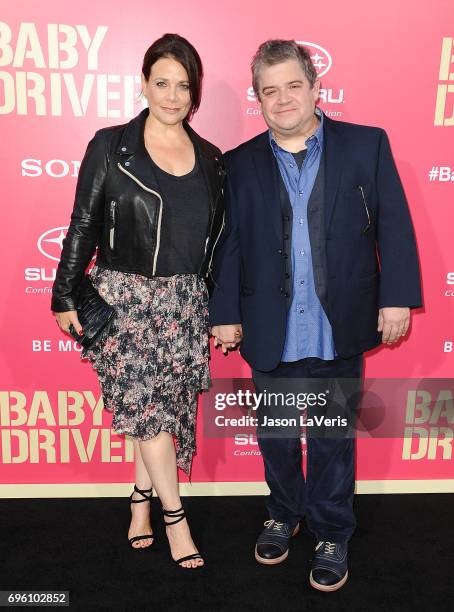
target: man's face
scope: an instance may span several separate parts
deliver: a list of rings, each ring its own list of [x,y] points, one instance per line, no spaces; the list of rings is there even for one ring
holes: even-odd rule
[[[259,86],[259,95],[263,117],[268,125],[273,131],[287,135],[297,134],[301,130],[310,127],[313,119],[316,102],[319,95],[320,82],[318,79],[312,88],[299,61],[291,59],[271,66],[263,66],[260,71],[258,80]]]

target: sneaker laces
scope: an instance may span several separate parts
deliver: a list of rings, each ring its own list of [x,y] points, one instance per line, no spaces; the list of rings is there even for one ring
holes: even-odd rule
[[[278,522],[273,519],[263,522],[266,527],[272,528],[273,531],[281,532],[284,524],[283,522]]]
[[[325,542],[322,541],[318,543],[316,547],[316,551],[318,551],[320,547],[324,545],[324,549],[323,554],[328,555],[332,555],[335,553],[336,547],[336,543],[332,543],[327,541]]]

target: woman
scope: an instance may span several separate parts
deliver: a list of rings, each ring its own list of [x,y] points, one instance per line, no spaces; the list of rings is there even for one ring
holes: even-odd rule
[[[153,486],[161,500],[172,558],[183,568],[199,568],[204,562],[193,542],[178,492],[177,465],[189,474],[195,446],[195,415],[199,390],[210,385],[207,307],[208,294],[205,279],[210,274],[213,252],[222,229],[224,215],[222,193],[223,170],[220,151],[195,133],[188,124],[201,102],[202,65],[198,53],[188,41],[178,35],[167,34],[152,44],[145,54],[142,69],[142,91],[150,106],[127,124],[99,130],[89,144],[80,169],[74,207],[53,289],[52,308],[61,329],[66,333],[72,323],[78,333],[83,332],[74,307],[78,287],[97,246],[97,259],[91,274],[93,284],[100,294],[116,311],[111,328],[94,345],[83,352],[97,371],[106,408],[113,411],[113,430],[134,437],[136,482],[131,498],[132,519],[128,536],[133,547],[144,548],[153,544],[149,507]]]

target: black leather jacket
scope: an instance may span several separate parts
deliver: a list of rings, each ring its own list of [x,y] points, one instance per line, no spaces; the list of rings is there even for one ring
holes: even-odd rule
[[[74,310],[78,286],[98,246],[97,264],[106,268],[154,277],[160,244],[160,233],[162,217],[165,212],[161,195],[155,181],[151,182],[152,170],[143,142],[144,124],[149,112],[145,109],[138,116],[126,124],[98,130],[89,144],[80,168],[71,222],[63,246],[61,257],[53,287],[51,309],[55,312]],[[193,144],[201,166],[210,197],[210,220],[203,261],[198,274],[202,277],[210,276],[214,249],[218,241],[224,225],[224,204],[222,187],[225,174],[220,150],[196,134],[192,128],[185,122],[184,126]]]

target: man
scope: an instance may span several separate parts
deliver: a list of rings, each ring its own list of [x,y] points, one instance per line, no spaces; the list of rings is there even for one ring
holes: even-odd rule
[[[215,286],[210,303],[210,321],[215,342],[224,352],[241,342],[241,354],[251,366],[256,389],[261,390],[286,380],[362,378],[363,353],[381,343],[392,346],[408,333],[411,309],[421,306],[419,271],[415,239],[403,189],[391,154],[388,138],[382,129],[329,120],[316,106],[320,85],[308,51],[293,41],[273,40],[261,44],[252,62],[253,84],[268,130],[226,154],[226,228],[216,256]],[[317,541],[310,578],[312,586],[325,592],[339,589],[347,579],[347,545],[356,525],[353,511],[354,475],[354,436],[309,436],[306,481],[301,468],[301,442],[298,436],[267,436],[258,431],[258,441],[264,462],[266,480],[271,492],[268,503],[270,518],[258,539],[255,552],[256,560],[265,564],[279,563],[287,557],[290,537],[296,533],[303,515]]]

